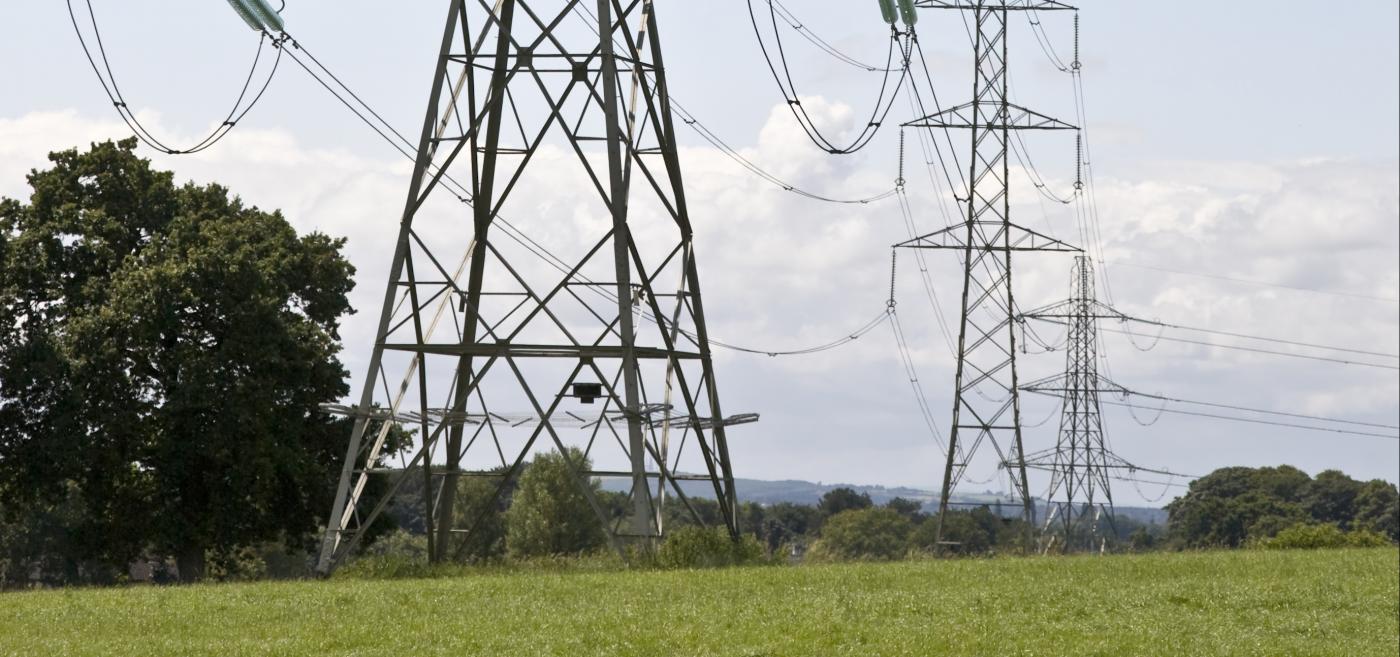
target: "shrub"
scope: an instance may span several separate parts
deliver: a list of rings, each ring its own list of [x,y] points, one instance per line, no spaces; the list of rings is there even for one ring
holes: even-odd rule
[[[737,542],[732,540],[723,529],[694,526],[684,526],[669,532],[657,552],[656,562],[661,568],[676,569],[722,567],[756,563],[762,559],[763,547],[753,536],[745,535]]]
[[[505,543],[507,554],[514,559],[531,558],[558,555],[580,555],[599,549],[607,543],[604,528],[577,480],[576,471],[589,471],[592,464],[578,448],[569,448],[567,454],[552,452],[537,455],[521,475],[505,517],[506,534]],[[585,483],[595,496],[600,489],[598,480],[591,479]]]
[[[888,508],[879,507],[844,511],[833,516],[824,524],[820,541],[813,548],[813,554],[809,555],[816,560],[851,560],[856,559],[891,560],[903,557],[907,551],[908,539],[913,528],[912,523],[897,512]]]
[[[401,558],[410,561],[417,561],[426,562],[428,557],[427,535],[413,534],[399,528],[379,538],[361,551],[362,556],[382,556]]]
[[[1356,548],[1391,546],[1391,541],[1381,534],[1368,530],[1358,530],[1345,533],[1334,524],[1311,524],[1299,523],[1281,530],[1274,537],[1257,541],[1255,545],[1264,549],[1318,549],[1351,547]]]
[[[1376,547],[1383,547],[1393,545],[1392,541],[1384,535],[1367,529],[1350,531],[1347,535],[1347,547],[1365,548]]]
[[[1342,547],[1346,545],[1346,536],[1336,525],[1297,523],[1277,532],[1273,537],[1259,540],[1258,545],[1265,549],[1314,549]]]

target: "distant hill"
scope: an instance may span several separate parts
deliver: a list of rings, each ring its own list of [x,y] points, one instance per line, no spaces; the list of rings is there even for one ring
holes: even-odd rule
[[[829,484],[799,480],[779,480],[775,481],[737,478],[735,482],[739,500],[764,505],[786,502],[790,503],[815,505],[827,491],[844,487],[869,495],[875,504],[884,504],[897,497],[918,501],[924,505],[924,510],[931,512],[937,510],[938,492],[906,487],[892,487],[838,483]],[[1116,507],[1119,516],[1150,524],[1163,524],[1166,520],[1166,513],[1164,509],[1145,507]],[[962,504],[995,504],[1000,496],[992,491],[981,493],[967,493],[955,495],[953,501]],[[680,486],[687,496],[714,498],[712,486],[704,481],[683,481]],[[626,492],[630,485],[629,479],[603,479],[603,489]],[[1004,508],[1003,513],[1015,512]]]

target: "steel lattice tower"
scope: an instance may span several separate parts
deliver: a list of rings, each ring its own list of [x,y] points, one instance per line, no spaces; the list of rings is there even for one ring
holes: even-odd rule
[[[1046,497],[1050,509],[1042,529],[1046,533],[1044,549],[1049,550],[1057,538],[1051,530],[1056,525],[1063,535],[1065,551],[1081,549],[1106,550],[1107,538],[1102,531],[1117,532],[1110,480],[1138,473],[1152,473],[1175,477],[1184,475],[1165,470],[1137,466],[1111,451],[1102,420],[1100,399],[1104,394],[1122,397],[1138,394],[1099,373],[1098,321],[1106,319],[1122,322],[1139,321],[1095,299],[1093,264],[1088,256],[1077,256],[1072,271],[1071,296],[1066,300],[1023,313],[1019,318],[1060,322],[1066,324],[1066,372],[1022,385],[1021,391],[1060,397],[1063,403],[1056,447],[1027,455],[1025,467],[1050,472],[1051,480]]]
[[[1100,401],[1100,392],[1122,390],[1098,374],[1098,319],[1113,310],[1098,304],[1095,298],[1093,269],[1089,257],[1076,256],[1072,274],[1071,296],[1066,301],[1028,313],[1026,317],[1063,320],[1067,326],[1065,370],[1063,374],[1027,384],[1021,390],[1054,394],[1063,397],[1057,444],[1053,450],[1027,455],[1027,467],[1048,470],[1052,476],[1046,499],[1050,507],[1044,528],[1057,523],[1063,532],[1066,550],[1082,546],[1103,547],[1099,531],[1104,521],[1110,529],[1116,529],[1111,489],[1111,469],[1125,464],[1106,448]]]
[[[351,550],[409,476],[424,477],[429,550],[435,561],[460,553],[482,515],[459,521],[453,507],[460,477],[495,476],[498,497],[535,448],[575,446],[600,465],[591,470],[569,458],[574,478],[620,551],[629,540],[648,544],[662,533],[661,504],[672,494],[699,519],[677,482],[688,478],[708,481],[730,534],[737,536],[735,493],[724,427],[757,416],[722,416],[711,359],[657,26],[652,0],[451,0],[370,362],[358,406],[338,409],[356,417],[317,569],[326,574]],[[594,478],[620,477],[631,480],[626,525],[612,524],[587,482]],[[393,423],[418,431],[408,467],[389,471],[376,467]],[[554,207],[540,197],[569,184],[596,194],[592,206]],[[547,233],[579,229],[583,236],[558,241],[559,255],[514,228],[512,220]],[[366,484],[377,474],[389,477],[388,489],[371,502]],[[427,210],[435,197],[453,201],[448,220]]]
[[[918,8],[965,10],[973,15],[974,80],[972,101],[904,124],[908,127],[970,130],[971,154],[968,170],[965,222],[895,245],[904,248],[949,249],[961,253],[963,277],[952,422],[941,494],[937,541],[942,544],[943,527],[951,496],[979,448],[988,441],[996,452],[998,466],[1007,469],[1015,495],[1020,498],[1027,527],[1027,548],[1035,511],[1027,480],[1022,439],[1013,318],[1016,312],[1012,284],[1012,253],[1020,251],[1079,251],[1073,247],[1010,222],[1008,140],[1012,130],[1075,130],[1074,126],[1011,103],[1008,97],[1007,58],[1007,22],[1010,11],[1071,10],[1075,8],[1048,0],[1005,0],[1001,2],[922,0]]]

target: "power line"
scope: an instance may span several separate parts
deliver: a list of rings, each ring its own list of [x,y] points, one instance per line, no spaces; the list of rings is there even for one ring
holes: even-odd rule
[[[795,16],[791,11],[778,0],[765,0],[769,5],[777,10],[777,15],[793,29],[820,49],[840,61],[857,68],[870,72],[889,72],[890,69],[869,64],[855,58],[843,52],[815,33],[802,21]]]
[[[1229,345],[1213,342],[1173,337],[1163,335],[1156,339],[1180,343],[1190,344],[1227,349],[1246,352],[1334,363],[1343,365],[1358,366],[1392,370],[1400,370],[1400,366],[1389,365],[1321,356],[1249,347],[1237,345]],[[1104,331],[1128,335],[1137,335],[1129,331],[1109,328],[1103,328]]]
[[[857,198],[839,198],[807,190],[788,182],[766,170],[745,156],[736,148],[732,146],[690,112],[673,96],[668,94],[666,97],[676,114],[680,116],[684,123],[722,153],[755,175],[784,190],[810,199],[839,204],[867,204],[888,198],[894,194],[894,190],[887,190],[874,195]],[[585,23],[596,33],[596,17],[592,11],[580,4],[576,4],[573,8],[574,13],[584,19]],[[787,16],[796,20],[789,11]]]
[[[1400,426],[1303,414],[1247,407],[1243,406],[1177,398],[1128,390],[1124,394],[1170,402],[1187,404],[1264,414],[1334,423],[1362,426],[1377,428],[1400,429]]]
[[[1344,292],[1333,291],[1245,279],[1200,272],[1192,272],[1120,261],[1110,261],[1111,265],[1142,269],[1187,276],[1219,280],[1230,282],[1334,296],[1392,303],[1400,303],[1400,299]]]
[[[758,177],[782,189],[810,199],[839,204],[867,204],[891,197],[896,193],[893,188],[872,196],[850,199],[836,198],[809,191],[787,182],[762,168],[746,157],[735,148],[730,145],[697,119],[672,97],[668,97],[676,114],[680,116],[684,123],[721,152]]]
[[[766,349],[740,346],[719,341],[712,337],[708,338],[708,343],[735,351],[773,357],[782,356],[806,355],[827,351],[843,346],[858,339],[873,330],[889,318],[889,314],[882,310],[878,315],[856,329],[835,340],[809,347],[782,350],[776,349]],[[693,341],[699,340],[691,332],[681,329],[680,332]]]
[[[1252,335],[1198,327],[1192,327],[1174,324],[1159,324],[1164,327],[1249,339],[1289,345],[1376,356],[1394,359],[1400,359],[1400,354],[1385,353],[1344,347],[1339,347]]]
[[[753,7],[753,0],[746,1],[754,33],[766,64],[779,88],[790,111],[811,141],[828,152],[834,154],[850,154],[860,150],[870,143],[888,115],[909,72],[908,54],[900,47],[901,67],[891,68],[900,34],[892,25],[885,68],[879,92],[867,123],[850,143],[845,146],[838,146],[823,134],[802,104],[787,61],[774,4],[769,2],[770,16],[777,55],[777,64],[770,52]],[[890,74],[898,70],[900,74],[894,88],[890,88]]]
[[[1161,412],[1192,416],[1258,424],[1327,432],[1351,435],[1385,438],[1396,440],[1400,440],[1400,436],[1377,433],[1356,431],[1344,429],[1312,426],[1299,424],[1206,413],[1167,408],[1162,408]],[[1129,404],[1105,400],[1101,403],[1119,406],[1132,406]]]
[[[345,107],[408,160],[417,158],[394,141],[395,137],[406,146],[410,144],[407,138],[390,124],[343,81],[318,60],[299,42],[291,39],[290,44],[297,50],[306,54],[307,58],[346,93],[342,95],[292,51],[288,51],[289,56]],[[882,311],[878,316],[837,339],[817,345],[792,349],[774,349],[750,347],[724,342],[711,337],[708,342],[713,345],[740,352],[772,356],[790,356],[814,354],[838,348],[858,339],[886,320],[886,313]],[[553,268],[563,273],[569,273],[570,269],[558,256],[498,214],[495,219],[508,237]],[[443,175],[444,184],[455,187],[455,194],[460,202],[471,204],[471,192],[449,175]],[[605,300],[615,302],[616,297],[589,284],[587,288]],[[698,337],[683,329],[677,329],[690,340],[695,341]],[[582,281],[591,282],[581,274],[575,273]],[[376,119],[380,125],[375,124],[369,117]],[[648,315],[644,315],[648,320],[656,321]],[[357,109],[355,103],[365,110]],[[355,101],[351,103],[347,96]],[[891,192],[878,198],[888,196]]]
[[[153,149],[169,155],[192,154],[208,149],[220,141],[256,106],[267,90],[278,69],[282,53],[280,46],[286,37],[272,37],[265,31],[259,35],[258,49],[237,98],[228,113],[218,126],[196,144],[186,148],[174,148],[167,145],[154,135],[135,115],[121,91],[110,63],[91,1],[85,0],[87,11],[98,53],[96,59],[78,23],[72,0],[67,0],[66,4],[73,28],[86,58],[108,97],[122,120],[138,139]],[[265,79],[245,108],[243,102],[251,88],[264,48],[269,42],[270,37],[273,48],[279,50]],[[100,58],[102,62],[101,68],[96,61]]]
[[[900,357],[922,418],[936,444],[941,450],[946,452],[948,448],[938,427],[936,417],[929,404],[917,372],[917,368],[902,326],[898,318],[894,305],[890,305],[887,310],[892,330]],[[957,453],[962,454],[960,445]]]
[[[1039,45],[1049,61],[1061,72],[1069,73],[1072,69],[1065,64],[1054,50],[1051,38],[1045,32],[1043,24],[1040,22],[1038,12],[1028,11],[1025,14]]]

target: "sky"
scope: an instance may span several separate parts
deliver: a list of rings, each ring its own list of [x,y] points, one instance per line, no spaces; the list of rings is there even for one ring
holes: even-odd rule
[[[1085,113],[1108,296],[1125,313],[1181,325],[1391,354],[1400,342],[1400,19],[1395,2],[1083,2],[1080,8]],[[781,350],[824,343],[850,332],[884,308],[890,277],[889,245],[908,236],[894,200],[854,206],[825,204],[788,193],[748,173],[689,130],[679,130],[710,333],[724,342]],[[356,379],[364,370],[411,167],[302,71],[284,61],[263,100],[222,143],[199,155],[173,157],[142,151],[180,179],[221,182],[259,208],[280,208],[297,229],[348,237],[347,254],[358,269],[354,315],[344,325],[344,361]],[[808,356],[777,358],[716,350],[715,361],[726,412],[759,412],[763,420],[730,431],[736,476],[938,488],[943,460],[923,421],[890,331],[883,327],[845,347]],[[810,143],[787,111],[759,50],[744,0],[656,1],[673,97],[747,158],[804,188],[842,196],[866,196],[887,189],[897,173],[898,123],[914,117],[903,97],[871,144],[855,155],[831,156]],[[1393,359],[1178,331],[1163,336],[1389,364],[1383,368],[1224,349],[1104,331],[1105,372],[1129,388],[1174,397],[1388,425],[1400,424],[1400,387]],[[241,84],[258,40],[221,1],[92,0],[111,62],[129,102],[154,131],[188,143],[217,123]],[[0,196],[24,197],[24,172],[44,165],[47,152],[127,135],[80,50],[64,3],[4,3],[0,22],[17,27],[0,45],[7,62],[0,99]],[[446,3],[287,0],[286,29],[390,122],[407,133],[421,125]],[[1292,464],[1313,473],[1334,467],[1359,478],[1400,479],[1400,443],[1393,439],[1235,422],[1106,406],[1104,418],[1113,448],[1130,462],[1195,475],[1223,466]],[[872,102],[880,79],[818,51],[784,27],[793,79],[825,132],[851,136]],[[896,295],[925,399],[946,432],[954,365],[911,258],[901,258]],[[1022,17],[1008,28],[1014,102],[1069,120],[1076,115],[1071,79],[1053,65]],[[889,40],[874,3],[790,0],[785,5],[812,31],[861,61],[882,61]],[[968,100],[972,57],[957,13],[924,10],[918,28],[937,94],[946,105]],[[1024,308],[1053,302],[1067,295],[1070,261],[1064,256],[1030,255],[1016,262],[1016,294]],[[1076,211],[1041,199],[1025,171],[1013,167],[1013,217],[1021,224],[1073,240]],[[1033,134],[1026,146],[1049,191],[1069,193],[1074,176],[1073,137]],[[918,229],[939,227],[950,201],[938,193],[909,134],[909,193]],[[1029,396],[1024,400],[1027,450],[1053,445],[1058,412],[1053,400]],[[956,318],[959,275],[955,262],[932,253],[928,269],[944,315]],[[1073,58],[1071,15],[1042,13],[1044,30],[1060,60]],[[1064,355],[1032,348],[1020,358],[1023,381],[1062,371]],[[1164,503],[1180,490],[1123,484],[1114,490],[1119,504]],[[550,190],[560,209],[582,202],[581,190]],[[521,223],[549,239],[566,239],[567,230]],[[1353,430],[1394,434],[1395,429],[1345,425]],[[1235,415],[1226,409],[1170,407]],[[580,221],[563,211],[552,222]]]

